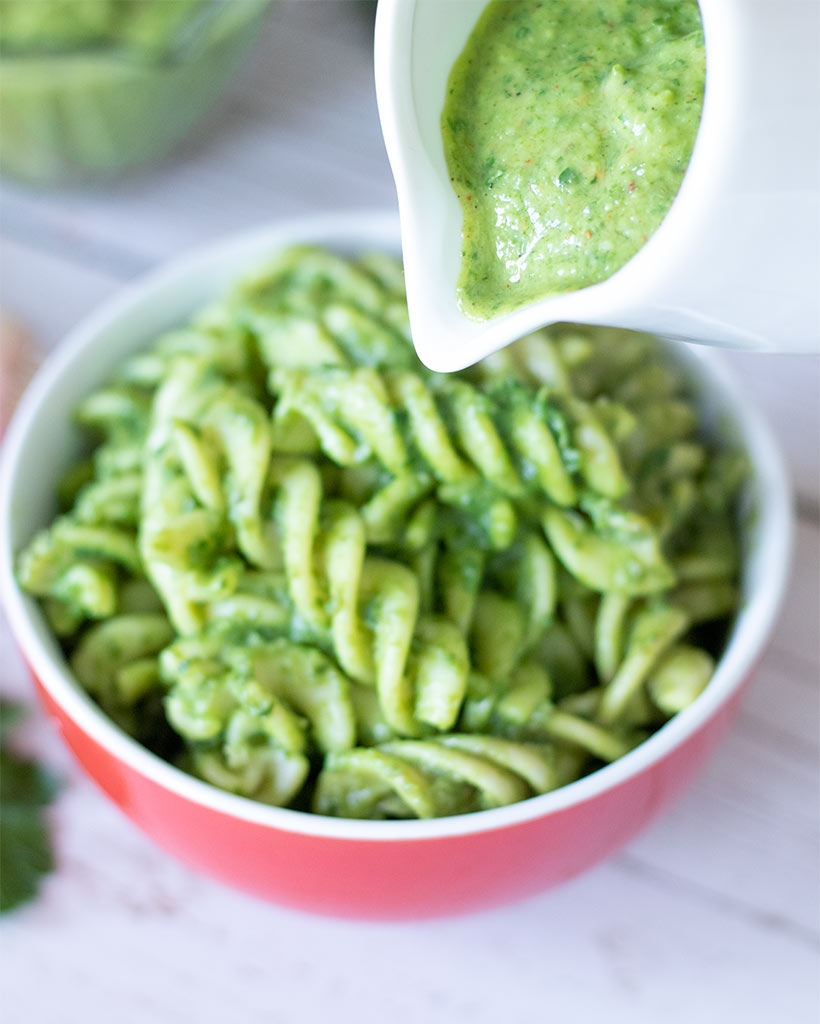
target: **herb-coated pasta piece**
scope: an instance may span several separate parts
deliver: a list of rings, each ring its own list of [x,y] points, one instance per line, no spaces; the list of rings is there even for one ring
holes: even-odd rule
[[[480,590],[485,563],[485,554],[476,548],[464,547],[455,548],[447,546],[439,557],[436,568],[437,574],[436,584],[439,595],[442,613],[456,625],[464,636],[469,632],[474,616],[477,596]]]
[[[549,702],[552,696],[552,681],[543,666],[534,661],[528,661],[520,664],[510,676],[510,686],[497,697],[491,712],[505,722],[516,726],[525,727],[530,723],[539,707]]]
[[[222,645],[205,636],[179,641],[164,651],[160,659],[161,674],[168,691],[165,701],[169,721],[182,736],[192,742],[190,764],[195,773],[225,789],[272,804],[288,803],[302,787],[309,771],[307,728],[306,721],[267,685],[264,674],[257,678],[253,665],[233,664],[221,653]],[[316,652],[310,652],[310,657],[322,657]]]
[[[626,619],[634,600],[628,595],[611,591],[601,597],[595,621],[594,651],[595,665],[599,677],[602,682],[608,682],[614,675],[621,660],[626,641]]]
[[[672,716],[687,707],[702,693],[712,676],[715,668],[714,659],[704,650],[688,644],[677,644],[658,662],[647,681],[647,690],[654,704],[667,715]]]
[[[274,694],[310,722],[312,740],[322,752],[350,749],[356,742],[356,729],[354,709],[350,697],[348,680],[328,658],[315,649],[281,640],[263,646],[245,647],[227,651],[227,660],[234,670],[241,670],[266,690]]]
[[[675,583],[674,573],[662,553],[656,536],[649,523],[634,515],[630,516],[629,530],[614,532],[597,530],[590,520],[577,512],[551,508],[544,513],[543,524],[546,535],[555,553],[568,571],[593,590],[604,593],[612,591],[636,596],[662,592]]]
[[[73,512],[78,521],[89,524],[122,526],[132,530],[136,530],[139,518],[140,498],[142,487],[142,475],[137,472],[130,472],[122,475],[91,481],[78,492]]]
[[[605,686],[599,710],[599,717],[602,723],[611,724],[624,714],[630,700],[643,683],[663,652],[671,646],[684,632],[689,624],[689,619],[685,612],[673,606],[660,604],[656,607],[648,607],[636,616],[626,648],[625,655],[615,675]]]
[[[158,654],[174,638],[173,630],[165,615],[160,613],[134,613],[115,616],[93,625],[84,632],[70,659],[71,668],[82,685],[101,705],[114,720],[130,729],[137,729],[132,712],[138,701],[159,685]]]
[[[449,730],[456,721],[465,694],[469,667],[468,652],[462,636],[457,627],[446,619],[427,617],[420,618],[416,633],[416,650],[411,653],[409,668],[414,681],[415,695],[414,715],[418,721],[441,731]]]
[[[568,714],[560,710],[555,710],[548,717],[546,731],[551,738],[562,740],[583,748],[602,760],[611,762],[625,755],[635,744],[621,737],[595,723],[588,721],[582,717]]]
[[[49,600],[52,619],[61,635],[69,635],[86,619],[103,619],[116,613],[118,605],[118,578],[124,572],[140,572],[140,561],[135,538],[132,533],[115,526],[93,525],[75,521],[68,515],[57,519],[51,527],[38,533],[18,561],[17,571],[20,582],[30,593]]]
[[[611,499],[623,497],[629,489],[629,482],[623,470],[617,449],[590,406],[574,397],[562,396],[559,403],[572,424],[574,442],[580,456],[579,474],[590,488]]]
[[[339,663],[352,678],[365,683],[372,683],[375,679],[373,648],[366,626],[359,612],[360,585],[366,550],[366,534],[364,522],[353,506],[337,501],[327,508],[321,550],[325,575],[327,579],[333,643]]]
[[[290,596],[297,611],[318,634],[326,634],[340,663],[356,680],[376,686],[387,722],[399,733],[414,735],[419,731],[421,721],[445,729],[456,719],[468,668],[467,651],[460,631],[446,620],[440,622],[418,617],[420,598],[418,579],[404,564],[365,556],[367,535],[365,518],[343,502],[330,503],[323,520],[321,514],[321,482],[316,467],[307,461],[277,462],[278,520]]]
[[[471,639],[475,665],[479,672],[492,678],[505,679],[514,668],[522,653],[526,624],[523,611],[516,602],[494,591],[482,590],[478,595],[472,624]]]
[[[532,393],[518,385],[514,390],[508,385],[505,389],[504,395],[508,409],[505,421],[512,443],[519,455],[525,473],[533,475],[547,496],[561,506],[572,506],[577,499],[577,489],[563,460],[560,448],[548,424],[549,415],[544,406],[544,395],[540,393],[534,403]]]
[[[320,813],[354,817],[429,817],[502,806],[553,788],[557,781],[551,748],[535,744],[518,744],[493,737],[470,736],[452,734],[435,740],[415,740],[393,741],[371,749],[360,749],[328,758],[318,780],[313,807]]]
[[[355,748],[340,754],[331,755],[327,758],[316,785],[312,807],[316,813],[341,817],[358,818],[414,817],[423,819],[436,816],[437,810],[432,782],[418,768],[408,761],[378,748]]]

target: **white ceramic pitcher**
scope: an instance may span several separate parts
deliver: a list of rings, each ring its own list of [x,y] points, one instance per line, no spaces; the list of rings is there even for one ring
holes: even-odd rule
[[[386,146],[397,186],[410,317],[418,355],[430,367],[443,372],[463,368],[540,325],[563,320],[632,328],[729,348],[785,352],[820,352],[820,0],[700,0],[706,55],[706,89],[700,127],[691,159],[677,198],[661,225],[634,257],[608,279],[596,285],[540,301],[488,321],[477,322],[462,315],[455,296],[461,256],[461,207],[448,179],[440,128],[447,77],[487,0],[380,0],[376,19],[375,69],[379,110]]]

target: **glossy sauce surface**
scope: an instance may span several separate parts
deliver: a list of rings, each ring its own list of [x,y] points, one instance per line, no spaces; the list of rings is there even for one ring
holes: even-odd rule
[[[582,0],[490,2],[451,71],[442,118],[443,141],[451,180],[463,208],[463,249],[458,301],[466,315],[485,320],[547,296],[580,288],[605,280],[634,256],[666,215],[680,187],[696,137],[703,100],[705,73],[702,26],[696,0]]]

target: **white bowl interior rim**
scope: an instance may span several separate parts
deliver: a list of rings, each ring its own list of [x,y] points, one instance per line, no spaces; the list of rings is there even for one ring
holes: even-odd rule
[[[221,287],[288,243],[313,242],[349,252],[380,248],[399,253],[398,218],[392,213],[365,210],[287,221],[228,238],[156,270],[110,299],[72,331],[39,371],[22,400],[8,432],[0,464],[0,592],[16,642],[47,692],[80,729],[129,767],[160,786],[192,802],[234,818],[288,832],[346,840],[390,841],[432,839],[486,832],[537,819],[592,798],[627,781],[667,755],[707,722],[740,686],[757,659],[774,622],[786,584],[791,548],[792,520],[790,489],[783,461],[763,419],[713,349],[681,346],[680,356],[699,382],[716,395],[751,458],[756,505],[751,528],[755,535],[755,548],[750,557],[758,583],[746,597],[714,676],[704,693],[637,748],[618,760],[577,781],[546,794],[500,808],[431,820],[371,821],[340,819],[262,804],[218,789],[161,760],[114,725],[74,680],[35,601],[20,590],[13,576],[13,557],[23,538],[15,535],[14,497],[31,468],[31,428],[49,414],[50,399],[61,392],[66,371],[93,360],[102,333],[115,327],[130,313],[150,310],[160,296],[172,297],[187,285],[207,280]],[[100,379],[98,370],[85,373],[84,394]],[[179,308],[175,323],[193,308]]]

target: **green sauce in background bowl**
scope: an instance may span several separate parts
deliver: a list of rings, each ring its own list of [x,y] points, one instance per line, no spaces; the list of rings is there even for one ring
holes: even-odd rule
[[[192,128],[227,82],[239,60],[256,35],[269,0],[0,0],[0,173],[38,184],[55,184],[103,177],[162,156]]]
[[[463,208],[463,238],[459,301],[465,315],[485,320],[545,297],[589,286],[608,278],[633,256],[660,224],[675,199],[691,154],[700,121],[704,90],[705,68],[702,28],[697,0],[522,0],[495,2],[485,8],[450,74],[442,120],[443,141],[451,181]]]

